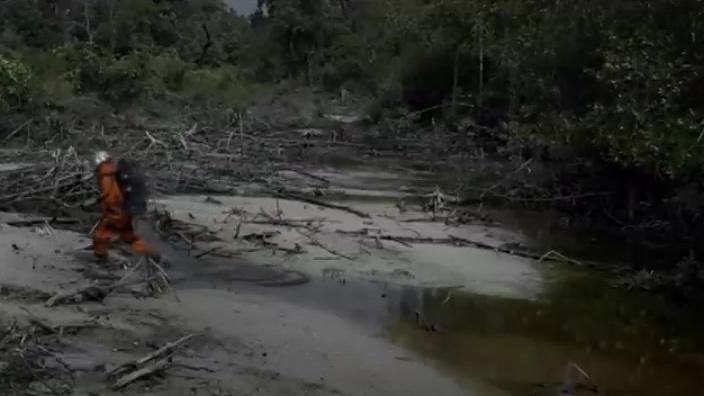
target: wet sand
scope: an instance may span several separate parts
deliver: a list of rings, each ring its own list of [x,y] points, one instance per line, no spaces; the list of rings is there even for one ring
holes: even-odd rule
[[[0,244],[3,301],[0,305],[0,322],[37,320],[54,325],[94,321],[96,325],[63,337],[64,347],[55,352],[76,371],[75,394],[178,395],[333,395],[527,395],[540,385],[559,383],[565,362],[576,359],[605,390],[627,395],[688,395],[704,385],[698,374],[704,366],[702,339],[692,313],[675,311],[655,297],[619,292],[589,273],[556,264],[550,265],[488,250],[434,243],[401,243],[373,238],[379,235],[442,239],[452,235],[496,246],[508,243],[529,243],[525,236],[497,225],[448,226],[415,209],[402,212],[393,204],[407,187],[433,184],[426,174],[325,170],[315,173],[331,181],[344,198],[335,202],[370,214],[370,218],[290,200],[252,197],[167,196],[157,198],[152,205],[169,211],[174,219],[206,227],[219,240],[201,243],[201,248],[237,252],[233,258],[201,257],[197,259],[152,234],[148,235],[172,263],[173,291],[157,298],[137,298],[126,292],[114,292],[103,302],[45,308],[43,303],[49,294],[86,283],[88,275],[101,270],[77,251],[91,243],[86,236],[45,227],[19,228],[1,225]],[[189,332],[199,336],[174,358],[178,364],[160,377],[135,383],[119,393],[107,390],[104,374],[110,367],[141,356]],[[232,279],[231,273],[256,273],[258,269],[300,271],[310,281],[290,287],[265,287]],[[16,214],[2,214],[0,223],[24,217]],[[301,176],[285,172],[281,177],[301,181]]]

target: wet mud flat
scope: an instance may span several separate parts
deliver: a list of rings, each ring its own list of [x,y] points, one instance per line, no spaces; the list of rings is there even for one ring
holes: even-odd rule
[[[73,252],[87,241],[82,236],[56,231],[56,240],[37,231],[4,226],[2,237],[18,247],[3,252],[12,259],[4,261],[4,268],[15,275],[7,278],[0,316],[9,330],[17,322],[17,335],[36,334],[39,329],[56,339],[42,341],[40,346],[55,355],[59,365],[70,367],[69,374],[60,388],[41,375],[48,370],[37,370],[37,376],[11,384],[4,391],[25,394],[20,388],[31,385],[35,392],[46,395],[62,388],[62,394],[314,394],[423,394],[439,388],[452,394],[462,394],[461,387],[447,375],[435,372],[417,358],[400,364],[397,357],[406,355],[405,351],[366,328],[335,314],[255,291],[244,292],[246,285],[207,285],[173,283],[173,291],[158,298],[136,298],[139,289],[115,292],[100,302],[89,301],[46,308],[47,297],[85,282],[83,274],[94,269],[92,264],[86,264]],[[122,389],[110,390],[111,382],[106,375],[118,365],[147,355],[167,343],[187,334],[195,334],[194,339],[172,356],[174,361],[163,374],[149,376]]]
[[[238,196],[176,195],[156,197],[152,206],[176,224],[176,237],[145,228],[145,236],[165,251],[172,288],[155,297],[145,296],[140,284],[111,292],[100,302],[89,301],[45,307],[48,296],[100,279],[120,279],[134,262],[129,256],[108,270],[93,265],[80,250],[91,242],[84,235],[38,224],[26,227],[10,226],[28,217],[9,213],[2,217],[3,290],[0,319],[7,328],[16,320],[19,335],[38,334],[37,343],[63,362],[35,369],[36,375],[25,380],[37,395],[66,389],[66,394],[241,395],[247,394],[452,395],[508,395],[557,394],[566,362],[576,361],[607,394],[642,395],[692,395],[701,389],[702,350],[701,323],[696,313],[674,308],[657,297],[614,289],[600,274],[556,262],[542,262],[501,252],[499,248],[531,244],[530,235],[479,219],[454,224],[410,204],[401,207],[398,200],[433,184],[427,173],[359,168],[350,169],[310,169],[304,173],[285,171],[276,176],[303,191],[321,189],[324,195],[316,199],[341,207],[336,208],[284,197],[261,197],[253,190]],[[142,357],[189,333],[196,336],[173,354],[170,368],[111,391],[114,380],[105,377],[115,366]],[[49,383],[44,375],[63,365],[71,368],[61,384]],[[473,240],[495,250],[460,245],[457,240]],[[292,273],[306,281],[289,283],[279,273]],[[256,280],[274,280],[270,285]]]

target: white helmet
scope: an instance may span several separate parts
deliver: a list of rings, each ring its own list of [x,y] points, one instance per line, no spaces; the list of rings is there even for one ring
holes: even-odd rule
[[[96,166],[99,165],[110,158],[110,155],[105,151],[99,151],[95,153],[94,160]]]

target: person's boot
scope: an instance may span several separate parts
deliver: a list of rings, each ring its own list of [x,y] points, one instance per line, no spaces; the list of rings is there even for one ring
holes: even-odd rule
[[[94,256],[95,262],[101,265],[106,265],[109,261],[109,259],[108,254],[106,254],[94,253]]]

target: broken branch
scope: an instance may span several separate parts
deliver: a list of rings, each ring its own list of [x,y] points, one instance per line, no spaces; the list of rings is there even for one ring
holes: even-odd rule
[[[372,217],[368,214],[360,211],[350,207],[329,203],[318,200],[293,193],[287,192],[277,192],[274,194],[278,197],[286,199],[290,199],[308,203],[327,208],[340,210],[348,212],[356,215],[363,218],[370,218]]]

